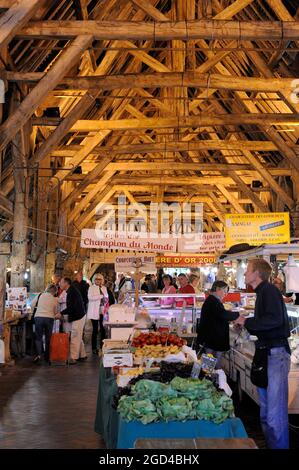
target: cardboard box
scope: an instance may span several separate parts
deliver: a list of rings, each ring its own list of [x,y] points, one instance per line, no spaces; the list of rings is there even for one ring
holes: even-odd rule
[[[103,359],[103,366],[106,367],[125,366],[132,367],[133,365],[133,354],[131,353],[125,352],[121,352],[117,353],[117,352],[112,353],[113,352],[104,354]]]

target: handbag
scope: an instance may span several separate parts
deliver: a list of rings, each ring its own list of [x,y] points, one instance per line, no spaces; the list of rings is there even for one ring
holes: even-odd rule
[[[260,347],[256,348],[252,363],[251,370],[250,378],[252,383],[258,387],[263,388],[267,388],[268,384],[268,376],[267,372],[268,362],[268,354],[269,352],[267,347]]]

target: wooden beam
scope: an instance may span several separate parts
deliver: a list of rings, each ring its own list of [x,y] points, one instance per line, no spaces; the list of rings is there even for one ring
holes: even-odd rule
[[[108,131],[101,131],[89,137],[85,140],[85,144],[79,152],[77,152],[75,156],[68,163],[70,167],[71,165],[74,169],[81,164],[88,155],[92,152],[94,148],[98,145],[108,136],[111,131],[107,130]],[[61,171],[63,170],[57,172],[53,178],[52,177],[51,184],[53,189],[65,179],[68,175],[72,173],[73,170],[65,171]],[[124,110],[126,104],[125,100],[116,110],[112,116],[112,118],[119,118]]]
[[[184,117],[156,118],[109,120],[78,120],[75,125],[71,127],[71,132],[97,132],[103,130],[111,130],[143,129],[174,128],[203,127],[212,126],[253,124],[270,125],[298,125],[299,121],[299,114],[286,113],[272,114],[260,113],[248,114],[212,115],[208,115],[204,112],[196,116]],[[47,118],[33,118],[33,125],[47,125]],[[55,122],[52,118],[50,122],[50,127]],[[1,142],[1,133],[0,135],[0,144]]]
[[[12,7],[12,6],[15,2],[15,0],[0,0],[0,9],[8,9]]]
[[[111,184],[110,180],[112,179],[114,172],[110,171],[108,171],[104,173],[104,174],[97,183],[94,187],[75,207],[70,213],[68,218],[69,222],[70,223],[76,219],[79,215],[81,211],[82,211],[88,207],[88,205],[106,185],[110,188],[111,188]]]
[[[13,204],[5,195],[1,190],[0,192],[0,210],[4,212],[9,215],[13,215]]]
[[[165,21],[169,21],[169,19],[161,12],[156,8],[147,0],[131,0],[131,2],[156,21],[160,21],[164,22]]]
[[[294,87],[293,84],[294,78],[282,78],[240,77],[234,76],[234,77],[218,74],[213,74],[201,73],[194,71],[188,71],[186,72],[162,72],[139,74],[132,73],[130,74],[99,76],[89,76],[65,77],[56,87],[57,90],[90,90],[94,91],[98,88],[105,90],[140,88],[156,88],[187,87],[209,89],[210,88],[216,89],[264,92],[292,92]],[[34,83],[42,79],[45,75],[44,73],[0,71],[0,78],[15,82],[25,82]]]
[[[218,20],[226,20],[229,18],[231,18],[245,8],[252,3],[253,3],[254,0],[235,0],[232,4],[225,8],[219,13],[213,17],[213,19]]]
[[[243,148],[243,153],[253,167],[258,171],[261,176],[269,185],[273,192],[277,194],[290,210],[294,207],[295,203],[291,197],[284,191],[273,177],[278,175],[274,173],[270,169],[266,167],[250,152]],[[292,174],[293,174],[293,170],[289,170]]]
[[[226,172],[235,171],[256,171],[251,165],[245,164],[221,163],[181,162],[174,161],[160,162],[161,161],[153,162],[149,162],[119,161],[119,162],[108,163],[107,170],[114,171],[159,171],[163,170],[174,171],[214,171]],[[268,171],[275,176],[291,176],[293,172],[291,169],[286,168],[269,168]]]
[[[15,35],[27,22],[35,13],[45,1],[43,0],[17,0],[12,3],[8,10],[0,18],[0,50],[5,46],[7,46],[11,40]]]
[[[69,130],[77,121],[81,117],[83,113],[83,109],[88,109],[94,102],[94,96],[87,93],[80,99],[78,104],[66,115],[62,121],[51,135],[44,142],[36,151],[31,159],[30,163],[33,165],[39,163],[51,153],[56,147]]]
[[[259,198],[245,183],[239,176],[232,172],[231,177],[236,183],[239,188],[239,190],[245,194],[248,198],[252,200],[253,204],[262,212],[269,212],[269,209]]]
[[[213,40],[218,39],[257,40],[296,40],[299,35],[299,22],[259,21],[248,21],[212,20],[201,19],[192,21],[160,22],[100,21],[39,21],[31,22],[20,31],[17,35],[18,38],[64,38],[68,39],[82,34],[93,35],[96,40],[125,40],[128,38],[135,40],[151,40],[155,41],[180,39],[181,40],[191,40],[202,39]]]
[[[25,98],[16,110],[0,127],[0,151],[4,149],[11,140],[31,116],[39,104],[45,99],[47,95],[57,84],[76,62],[80,57],[83,51],[89,46],[92,41],[92,36],[79,36],[64,50],[47,74]]]
[[[278,150],[276,145],[271,141],[259,141],[239,140],[235,141],[219,140],[203,140],[185,141],[180,141],[158,142],[151,143],[104,146],[98,146],[94,148],[93,153],[99,155],[121,155],[128,154],[126,155],[153,153],[175,152],[205,150],[238,150],[242,151],[244,149],[252,151],[274,151]],[[78,151],[82,150],[83,145],[67,145],[51,152],[51,157],[73,157]]]
[[[76,227],[80,229],[84,228],[86,225],[94,215],[99,205],[104,203],[108,201],[115,191],[114,187],[111,188],[111,185],[107,185],[97,196],[88,207],[86,210],[75,222]]]
[[[82,182],[62,201],[61,206],[61,210],[65,210],[82,195],[82,192],[88,187],[90,183],[95,181],[105,169],[111,160],[111,158],[107,157],[102,159],[102,161],[96,165],[96,166],[90,173],[86,175]]]
[[[220,212],[213,202],[211,200],[207,202],[207,205],[211,208],[212,212],[216,215],[224,226],[225,220],[224,214]]]
[[[115,177],[112,184],[120,185],[124,183],[129,184],[138,184],[141,178],[146,185],[161,185],[161,184],[177,186],[195,186],[208,185],[223,184],[227,186],[234,183],[233,182],[232,176],[205,176],[199,177],[191,176],[193,177],[169,176],[163,176],[163,178],[156,176],[149,176],[149,177],[144,175],[140,176],[135,176],[131,177],[127,175],[124,181],[121,177]],[[251,183],[252,178],[249,178]]]
[[[217,187],[221,193],[225,196],[229,204],[230,202],[232,206],[233,206],[237,213],[244,213],[245,211],[236,198],[226,189],[224,185],[218,184]]]

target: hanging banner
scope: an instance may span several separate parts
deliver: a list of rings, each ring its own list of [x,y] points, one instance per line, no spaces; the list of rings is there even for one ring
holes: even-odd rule
[[[190,252],[195,253],[203,253],[208,252],[210,253],[221,252],[225,250],[225,236],[224,232],[204,232],[200,234],[196,234],[196,236],[190,240],[186,237],[178,239],[178,251],[182,253],[186,253]]]
[[[139,238],[137,233],[132,234],[132,236],[121,238],[114,236],[109,232],[102,233],[101,237],[95,229],[83,229],[81,233],[81,248],[108,249],[116,249],[132,251],[155,252],[176,252],[177,240],[173,238],[162,238],[154,237],[156,238],[144,237],[145,234],[141,234],[144,238]]]
[[[124,255],[115,257],[115,262],[114,264],[116,272],[120,272],[122,273],[135,271],[138,267],[140,272],[151,274],[152,273],[156,274],[156,269],[155,254],[147,254],[149,255],[132,256]]]
[[[216,257],[213,255],[199,254],[195,254],[197,255],[187,256],[181,255],[177,256],[173,255],[161,256],[156,257],[156,263],[158,267],[193,267],[204,266],[210,264],[214,264],[216,261]]]
[[[256,246],[264,244],[290,243],[290,229],[289,212],[283,212],[279,213],[266,213],[244,214],[225,214],[225,227],[226,249],[236,244],[245,243]]]

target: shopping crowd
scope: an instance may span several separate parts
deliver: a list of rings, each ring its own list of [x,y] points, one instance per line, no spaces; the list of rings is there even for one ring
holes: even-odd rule
[[[100,347],[105,336],[105,331],[103,325],[103,321],[110,305],[115,304],[115,300],[112,290],[105,283],[105,277],[101,274],[96,274],[92,285],[83,279],[82,272],[78,272],[73,280],[68,277],[61,277],[56,274],[52,275],[52,283],[41,293],[36,296],[33,300],[31,306],[33,313],[35,329],[35,342],[36,354],[33,360],[36,364],[40,362],[44,352],[44,358],[47,363],[50,363],[50,345],[51,337],[53,332],[60,332],[69,333],[70,340],[69,351],[69,358],[68,362],[72,365],[87,359],[83,338],[85,324],[87,319],[91,320],[92,326],[92,351],[95,355],[99,352],[98,345],[98,337],[100,331]]]
[[[245,277],[246,286],[251,286],[256,293],[256,299],[254,317],[248,319],[236,312],[226,310],[222,302],[229,290],[228,284],[221,280],[216,280],[211,287],[209,294],[202,306],[200,320],[198,325],[197,346],[217,357],[217,368],[219,366],[222,354],[230,349],[229,338],[229,323],[234,322],[236,328],[245,327],[249,333],[257,337],[251,380],[256,385],[260,401],[260,409],[261,425],[269,448],[289,448],[288,419],[288,375],[290,367],[290,350],[288,342],[290,331],[285,304],[288,300],[281,282],[276,277],[270,284],[271,267],[266,261],[259,259],[249,261]],[[86,318],[92,321],[92,352],[97,355],[105,337],[103,322],[110,306],[116,302],[115,297],[122,303],[126,293],[134,288],[134,280],[123,275],[118,278],[113,286],[108,287],[102,274],[96,273],[92,286],[84,280],[80,271],[73,280],[67,277],[53,276],[51,285],[33,300],[32,307],[35,311],[35,319],[36,355],[34,359],[36,363],[41,360],[43,348],[43,334],[45,338],[44,351],[44,359],[50,362],[49,349],[51,336],[57,322],[59,331],[70,333],[70,353],[69,364],[75,364],[87,358],[83,340],[83,335]],[[173,306],[193,305],[194,298],[173,298],[172,294],[194,294],[198,293],[199,277],[195,274],[187,275],[182,273],[172,277],[160,270],[157,276],[147,275],[141,285],[141,290],[146,293],[162,293],[170,296],[161,299],[162,305]],[[256,365],[256,377],[252,376]]]

